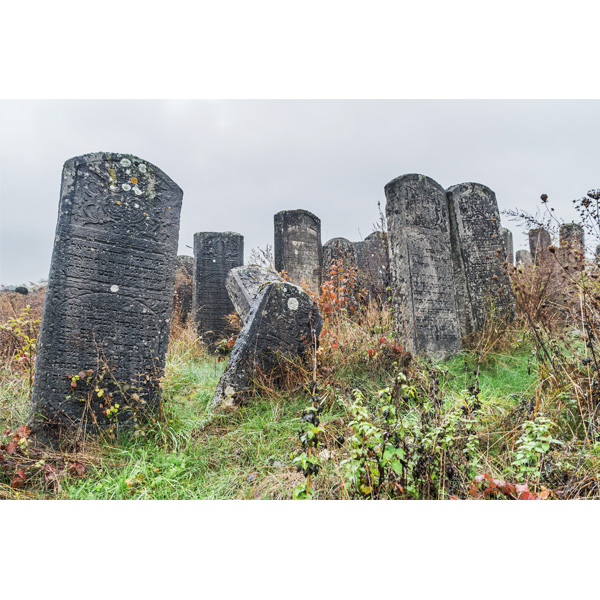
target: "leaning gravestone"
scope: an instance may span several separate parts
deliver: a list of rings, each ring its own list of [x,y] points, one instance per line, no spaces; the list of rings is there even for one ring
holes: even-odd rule
[[[322,326],[322,320],[315,302],[299,287],[287,282],[272,282],[267,284],[253,304],[233,349],[225,371],[219,382],[212,403],[213,408],[236,406],[247,396],[254,378],[260,373],[270,377],[276,376],[279,367],[285,366],[285,362],[302,356],[318,339]]]
[[[192,311],[199,335],[212,345],[228,334],[228,326],[226,316],[234,312],[234,307],[229,297],[225,284],[226,277],[231,269],[243,265],[243,236],[233,232],[199,232],[194,235],[194,266]]]
[[[448,188],[447,194],[450,220],[456,299],[462,335],[467,336],[482,329],[492,304],[497,314],[512,318],[515,312],[514,301],[510,291],[510,285],[503,267],[507,254],[504,237],[500,229],[500,217],[495,193],[486,186],[475,183],[464,183]]]
[[[583,227],[577,223],[561,224],[559,236],[560,242],[558,256],[559,261],[563,266],[582,271],[585,257],[585,236]]]
[[[385,186],[391,273],[396,331],[399,336],[405,339],[409,350],[414,353],[443,358],[461,349],[461,337],[454,291],[448,206],[445,191],[438,183],[425,175],[409,174],[394,179]]]
[[[175,279],[175,292],[174,301],[181,324],[185,324],[192,310],[193,272],[194,259],[189,256],[181,255],[177,257],[177,265]]]
[[[387,297],[386,289],[389,287],[390,281],[387,234],[381,231],[375,231],[366,237],[364,241],[354,243],[357,257],[357,264],[360,276],[361,285],[370,293],[371,297]]]
[[[344,238],[338,237],[330,240],[323,245],[323,280],[332,280],[331,271],[332,265],[339,264],[345,271],[352,268],[357,269],[357,259],[355,247],[350,241]]]
[[[529,243],[532,262],[539,265],[547,261],[550,255],[548,248],[551,246],[551,238],[549,232],[542,228],[537,228],[529,230]]]
[[[281,276],[275,271],[269,268],[257,265],[251,265],[233,268],[226,277],[225,285],[236,312],[243,322],[246,318],[255,300],[265,285],[270,282],[277,281],[282,281]]]
[[[500,231],[503,238],[506,249],[506,260],[510,265],[514,265],[513,235],[511,231],[503,227],[500,230]]]
[[[105,428],[113,423],[132,424],[139,416],[157,412],[160,402],[159,382],[163,373],[169,334],[180,214],[183,192],[167,175],[149,162],[128,154],[92,153],[71,159],[64,164],[57,228],[42,322],[33,393],[33,430],[41,440],[54,441],[62,425]]]
[[[519,265],[519,264],[526,265],[530,265],[532,264],[532,260],[531,253],[527,250],[518,250],[516,253],[516,264]]]
[[[285,271],[294,283],[303,284],[306,280],[317,292],[320,287],[323,258],[323,252],[321,240],[321,220],[307,210],[291,210],[278,212],[274,217],[274,251],[275,269],[280,272]]]

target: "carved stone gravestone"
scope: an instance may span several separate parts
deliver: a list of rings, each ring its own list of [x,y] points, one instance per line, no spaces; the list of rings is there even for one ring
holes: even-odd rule
[[[372,296],[383,298],[389,297],[386,290],[390,284],[390,277],[387,236],[384,232],[376,231],[367,236],[364,241],[354,243],[357,257],[357,262],[361,284]]]
[[[177,257],[177,265],[175,277],[175,293],[174,300],[176,310],[182,325],[186,323],[191,312],[192,308],[193,269],[194,261],[192,257],[182,255]]]
[[[532,263],[531,253],[527,250],[522,249],[516,252],[516,264],[519,265],[519,264],[526,265],[531,265]]]
[[[560,240],[558,256],[559,261],[563,266],[567,266],[572,269],[581,270],[583,269],[585,254],[585,236],[583,226],[574,223],[560,225],[559,241]]]
[[[321,283],[321,275],[323,260],[323,253],[321,239],[321,220],[307,210],[290,210],[277,213],[274,217],[274,250],[275,270],[279,271],[285,271],[294,283],[303,283],[307,281],[317,292]]]
[[[548,250],[551,245],[551,238],[549,232],[542,228],[537,228],[529,230],[529,243],[532,262],[539,265],[547,261],[550,255]]]
[[[514,256],[513,235],[511,231],[503,227],[500,230],[502,237],[503,237],[506,249],[506,259],[510,265],[514,265]]]
[[[239,317],[244,322],[255,300],[264,286],[268,283],[274,281],[282,281],[281,276],[275,271],[269,268],[257,265],[251,265],[233,268],[227,276],[225,284],[231,300]]]
[[[405,340],[410,352],[442,358],[461,349],[461,337],[454,291],[448,206],[445,191],[437,182],[423,175],[409,174],[394,179],[385,186],[391,274],[396,333]]]
[[[330,240],[323,245],[323,280],[332,280],[331,270],[333,263],[341,265],[345,271],[352,268],[357,269],[357,259],[355,247],[350,241],[344,238],[338,237]]]
[[[229,297],[225,284],[226,277],[231,269],[243,265],[243,236],[233,232],[199,232],[194,235],[194,266],[192,311],[197,328],[198,334],[211,344],[215,344],[218,340],[228,335],[229,326],[225,317],[234,312],[234,307]]]
[[[507,254],[504,237],[500,230],[500,217],[495,193],[486,186],[476,183],[463,183],[449,188],[447,192],[451,232],[456,300],[462,335],[467,336],[483,328],[486,318],[491,310],[504,317],[512,318],[515,312],[514,301],[510,291],[510,285],[503,267]]]
[[[300,287],[287,282],[272,282],[267,284],[254,302],[236,342],[224,373],[219,382],[212,403],[213,408],[237,406],[248,394],[254,378],[260,373],[270,377],[276,375],[279,368],[285,365],[287,360],[301,357],[320,335],[322,320],[317,307],[310,297]]]
[[[158,410],[160,399],[159,382],[163,373],[169,336],[180,213],[183,192],[165,173],[149,162],[128,154],[93,153],[70,159],[64,164],[56,234],[41,329],[32,402],[34,431],[41,440],[54,441],[62,425],[105,428],[113,423],[132,424],[141,416]]]

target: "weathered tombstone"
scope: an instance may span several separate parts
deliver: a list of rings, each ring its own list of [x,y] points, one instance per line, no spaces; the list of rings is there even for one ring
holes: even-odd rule
[[[500,231],[503,238],[506,249],[506,260],[510,265],[514,265],[514,255],[513,236],[511,231],[501,226]]]
[[[585,255],[585,236],[583,226],[574,223],[560,225],[559,242],[560,240],[558,258],[561,265],[578,270],[583,270]]]
[[[330,240],[323,245],[323,280],[332,280],[331,270],[333,263],[341,265],[344,270],[353,269],[357,269],[357,257],[355,247],[350,241],[345,238],[338,237]]]
[[[532,265],[532,260],[531,253],[527,250],[522,249],[516,252],[516,264],[528,265]]]
[[[24,286],[17,286],[14,291],[22,295],[27,295],[29,292],[28,288]]]
[[[542,228],[536,228],[529,231],[529,244],[532,263],[539,265],[547,261],[550,255],[548,250],[551,245],[551,238],[549,232]]]
[[[160,402],[159,382],[163,374],[169,335],[180,212],[183,192],[165,173],[147,161],[128,154],[93,153],[70,159],[64,164],[56,234],[41,329],[32,402],[34,431],[42,441],[54,441],[62,427],[103,428],[114,423],[132,425],[136,419],[158,410]]]
[[[282,281],[281,277],[275,270],[262,266],[254,265],[233,268],[227,276],[225,284],[230,298],[238,315],[243,322],[246,318],[255,300],[265,285],[270,282],[275,281]]]
[[[278,272],[285,271],[294,283],[302,284],[307,281],[317,292],[320,287],[323,258],[323,252],[321,240],[321,220],[307,210],[291,210],[278,212],[274,217],[274,250],[275,268]]]
[[[258,297],[254,302],[236,342],[224,373],[219,382],[212,403],[213,408],[236,406],[247,396],[253,380],[259,373],[271,377],[275,376],[279,368],[285,365],[286,361],[300,357],[318,339],[322,326],[322,321],[317,306],[307,293],[297,286],[287,282],[271,282],[266,284]]]
[[[394,315],[397,334],[405,339],[409,350],[414,353],[443,358],[461,349],[461,337],[454,291],[448,206],[445,191],[437,182],[423,175],[409,174],[394,179],[385,186],[389,244],[391,281],[394,305]]]
[[[193,268],[194,262],[193,257],[181,255],[177,257],[177,265],[175,277],[175,294],[174,298],[175,306],[181,324],[184,325],[187,321],[192,309]]]
[[[386,233],[379,231],[375,231],[366,237],[364,241],[354,243],[357,259],[357,263],[360,276],[361,285],[370,293],[371,297],[387,298],[387,293],[386,291],[390,284],[389,260],[388,255],[388,243]]]
[[[194,235],[194,266],[192,311],[199,335],[213,345],[220,339],[228,335],[229,329],[226,316],[234,312],[234,307],[229,297],[225,284],[226,277],[231,269],[243,265],[243,236],[233,232],[199,232]]]
[[[500,230],[500,217],[495,193],[486,186],[476,183],[464,183],[450,187],[447,191],[452,243],[452,253],[457,306],[462,335],[467,336],[482,329],[493,304],[496,313],[509,318],[513,318],[515,310],[514,300],[510,292],[510,285],[503,267],[507,254],[504,237]]]
[[[599,262],[600,262],[600,245],[597,245],[595,252],[596,261]]]

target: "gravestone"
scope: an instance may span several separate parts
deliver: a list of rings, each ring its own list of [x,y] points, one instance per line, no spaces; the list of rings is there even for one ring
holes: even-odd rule
[[[229,297],[225,284],[226,277],[231,269],[243,265],[243,236],[233,232],[199,232],[194,235],[194,266],[192,311],[199,335],[209,343],[213,345],[229,334],[229,328],[226,316],[234,312],[234,307]]]
[[[17,286],[14,291],[22,295],[27,295],[29,292],[28,288],[24,286]]]
[[[321,241],[321,220],[307,210],[290,210],[277,213],[274,217],[274,252],[275,268],[278,272],[285,271],[294,283],[301,284],[308,282],[317,292],[320,288],[323,259],[323,253]]]
[[[339,237],[330,240],[323,245],[323,280],[332,280],[331,269],[333,264],[339,264],[344,270],[357,269],[357,257],[354,245],[349,240]]]
[[[243,322],[246,318],[255,300],[264,286],[268,283],[274,281],[282,281],[281,276],[275,271],[269,268],[257,265],[250,265],[235,268],[231,270],[227,276],[225,284],[230,298],[238,315]]]
[[[542,228],[537,228],[529,230],[529,244],[532,263],[539,265],[549,260],[550,254],[548,250],[551,245],[551,238],[549,232]]]
[[[503,227],[501,227],[500,231],[503,238],[506,249],[506,260],[510,265],[514,265],[514,255],[513,236],[511,231]]]
[[[114,423],[132,425],[136,419],[158,410],[160,401],[159,383],[163,373],[169,336],[180,213],[183,192],[165,173],[150,163],[129,154],[92,153],[70,159],[64,164],[57,226],[40,336],[32,401],[34,431],[42,441],[55,441],[62,425],[104,428]]]
[[[388,295],[386,291],[390,284],[389,260],[388,255],[388,242],[386,233],[379,231],[375,231],[366,237],[363,241],[354,243],[357,258],[357,262],[360,278],[361,286],[365,288],[372,297],[387,298]]]
[[[181,255],[177,257],[177,265],[175,277],[175,291],[174,302],[181,324],[184,325],[187,321],[192,309],[193,268],[194,262],[193,257]]]
[[[476,183],[463,183],[450,187],[447,191],[452,243],[452,253],[457,306],[462,335],[467,336],[482,329],[493,305],[494,313],[511,319],[515,313],[514,301],[510,290],[510,284],[503,267],[507,254],[504,237],[500,230],[500,217],[495,193],[486,186]]]
[[[224,373],[219,382],[212,403],[213,408],[236,406],[249,395],[254,378],[259,374],[263,374],[270,378],[275,377],[281,367],[285,367],[286,361],[302,357],[318,339],[322,326],[322,320],[317,307],[308,294],[298,286],[287,282],[271,282],[266,284],[253,304],[236,342]]]
[[[394,179],[384,187],[387,200],[386,211],[388,226],[390,269],[396,333],[405,340],[408,350],[414,353],[443,358],[461,349],[461,338],[453,282],[453,270],[447,198],[444,189],[431,178],[417,174],[409,174]]]
[[[561,224],[559,232],[559,245],[558,258],[561,265],[566,266],[572,269],[582,270],[584,265],[585,251],[585,236],[583,227],[575,223]]]
[[[531,265],[532,263],[531,253],[527,250],[518,250],[516,253],[516,264],[519,265],[519,264],[526,265]]]

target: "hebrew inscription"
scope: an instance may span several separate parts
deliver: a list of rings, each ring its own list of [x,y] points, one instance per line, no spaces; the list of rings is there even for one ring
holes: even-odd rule
[[[504,237],[501,232],[499,212],[495,193],[484,185],[473,183],[464,183],[449,188],[447,192],[451,229],[452,251],[457,306],[462,335],[466,336],[481,330],[490,311],[495,311],[509,317],[514,315],[514,303],[503,266],[507,253]]]
[[[123,154],[94,153],[72,158],[64,164],[57,227],[41,330],[33,395],[34,431],[50,433],[63,425],[106,426],[112,423],[132,423],[140,412],[157,410],[160,402],[158,383],[163,371],[169,335],[182,191],[166,174],[150,163],[134,156]],[[85,379],[95,380],[102,372],[105,377],[100,387],[104,400],[92,389],[87,390]],[[87,376],[74,383],[73,376],[87,370]]]
[[[192,310],[199,335],[212,344],[228,335],[228,324],[225,317],[234,312],[234,306],[229,297],[225,284],[226,277],[231,269],[243,265],[243,236],[233,232],[199,232],[194,235],[194,266],[193,289],[193,303]]]
[[[385,186],[391,272],[396,333],[405,340],[408,348],[412,352],[442,358],[461,349],[461,338],[454,292],[450,233],[446,195],[442,187],[428,176],[410,174],[396,178]]]

